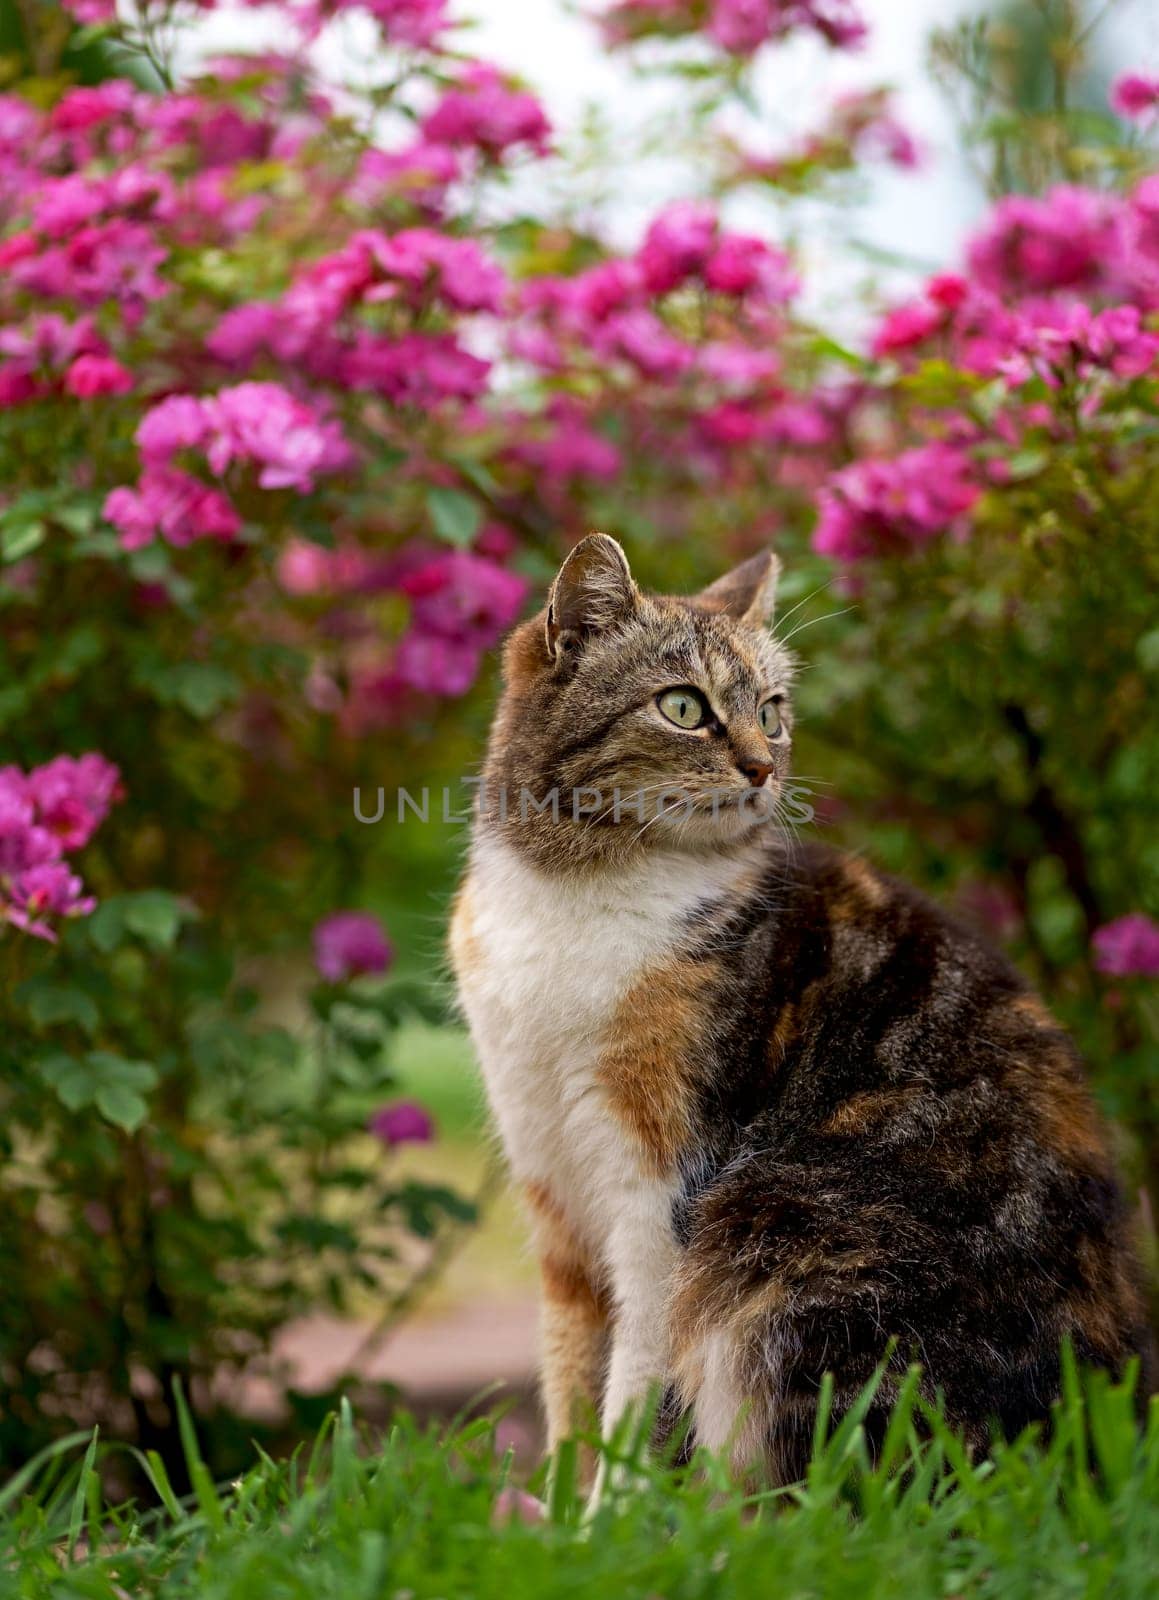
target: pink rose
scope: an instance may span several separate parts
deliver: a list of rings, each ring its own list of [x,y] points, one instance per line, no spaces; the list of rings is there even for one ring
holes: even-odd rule
[[[315,965],[323,978],[332,983],[341,983],[354,976],[380,974],[386,971],[393,959],[393,951],[378,918],[369,913],[360,911],[338,911],[322,919],[315,927],[313,935]]]
[[[1097,970],[1108,975],[1159,977],[1159,924],[1144,913],[1134,912],[1123,916],[1097,930],[1092,940]]]
[[[67,392],[77,398],[89,398],[107,395],[123,395],[133,388],[133,375],[113,357],[94,355],[82,355],[69,367],[63,384]]]

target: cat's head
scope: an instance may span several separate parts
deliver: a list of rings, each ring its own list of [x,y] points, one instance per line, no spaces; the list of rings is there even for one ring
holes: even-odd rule
[[[504,690],[492,734],[481,810],[544,865],[577,866],[601,860],[619,860],[652,846],[701,852],[733,847],[774,819],[790,762],[792,658],[770,633],[778,560],[770,552],[753,557],[692,598],[651,596],[639,591],[619,543],[596,533],[578,543],[561,567],[541,613],[512,632],[504,653]]]

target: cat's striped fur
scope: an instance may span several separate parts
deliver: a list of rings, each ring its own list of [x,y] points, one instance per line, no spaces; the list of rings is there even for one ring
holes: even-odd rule
[[[593,535],[565,563],[546,610],[510,639],[470,866],[452,921],[452,958],[497,1122],[534,1225],[544,1296],[543,1387],[551,1445],[594,1406],[608,1429],[656,1383],[690,1412],[696,1439],[791,1479],[805,1464],[822,1373],[833,1372],[838,1415],[896,1340],[890,1372],[867,1427],[878,1430],[898,1376],[914,1357],[974,1444],[1045,1414],[1059,1387],[1059,1341],[1068,1334],[1081,1359],[1117,1370],[1146,1347],[1145,1321],[1121,1194],[1073,1046],[1010,965],[919,894],[856,859],[814,846],[789,850],[768,819],[788,772],[791,662],[766,631],[776,562],[758,557],[693,601],[642,597],[615,542]],[[615,815],[602,801],[613,790],[679,789],[689,800],[680,816]],[[712,713],[705,729],[675,729],[657,712],[657,695],[677,684],[699,689]],[[522,787],[540,798],[554,787],[600,789],[602,802],[576,819],[511,803]],[[756,712],[775,693],[782,731],[769,743]]]

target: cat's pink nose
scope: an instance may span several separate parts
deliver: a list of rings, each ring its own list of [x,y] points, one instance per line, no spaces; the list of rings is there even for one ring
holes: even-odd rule
[[[774,770],[773,764],[754,760],[743,760],[738,762],[739,770],[744,773],[753,787],[761,787]]]

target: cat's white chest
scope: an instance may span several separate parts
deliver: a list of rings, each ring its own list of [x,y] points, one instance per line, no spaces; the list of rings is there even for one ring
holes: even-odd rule
[[[687,937],[687,916],[697,905],[726,891],[734,866],[656,853],[630,868],[572,882],[545,875],[500,842],[484,839],[477,846],[452,949],[460,992],[493,1109],[516,1179],[545,1184],[567,1209],[571,1221],[597,1252],[627,1193],[656,1183],[645,1175],[628,1132],[608,1106],[595,1074],[609,1023],[631,987]]]

